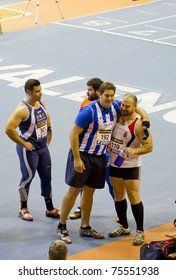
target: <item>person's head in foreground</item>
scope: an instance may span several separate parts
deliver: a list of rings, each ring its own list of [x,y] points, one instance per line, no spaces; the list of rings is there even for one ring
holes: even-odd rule
[[[64,241],[60,240],[56,240],[52,242],[49,248],[48,255],[48,259],[51,260],[66,260],[68,255],[68,250],[67,246]]]

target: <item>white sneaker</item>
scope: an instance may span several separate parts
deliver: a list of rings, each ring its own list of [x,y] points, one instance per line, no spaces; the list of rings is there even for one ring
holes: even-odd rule
[[[57,233],[60,239],[61,240],[68,244],[71,244],[72,243],[72,239],[71,239],[67,230],[68,229],[61,229],[57,228]]]
[[[129,227],[126,229],[122,227],[124,226],[120,225],[116,228],[116,229],[108,234],[110,238],[111,237],[116,237],[124,235],[129,235],[130,233],[130,228]]]

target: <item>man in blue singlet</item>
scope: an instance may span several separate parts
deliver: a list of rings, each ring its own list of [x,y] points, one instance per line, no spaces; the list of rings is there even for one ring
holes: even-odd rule
[[[40,81],[34,79],[30,79],[26,81],[24,88],[26,93],[26,98],[21,102],[18,105],[7,121],[5,131],[9,138],[17,144],[16,147],[19,158],[22,177],[19,186],[19,190],[21,205],[19,212],[19,217],[27,221],[32,221],[33,218],[28,209],[28,198],[30,186],[37,170],[41,183],[41,194],[44,198],[46,206],[46,210],[45,214],[47,217],[60,218],[60,210],[55,208],[54,208],[52,200],[51,173],[51,160],[48,146],[52,137],[52,132],[49,114],[46,109],[44,102],[41,98],[42,97]],[[20,131],[20,135],[16,132],[17,126]]]

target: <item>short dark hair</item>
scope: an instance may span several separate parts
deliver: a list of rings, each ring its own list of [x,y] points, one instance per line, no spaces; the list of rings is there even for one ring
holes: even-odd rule
[[[102,95],[105,91],[106,90],[114,90],[112,91],[116,92],[116,88],[115,85],[110,82],[104,82],[100,87],[100,94]]]
[[[137,96],[131,93],[126,93],[128,94],[125,94],[123,98],[125,97],[129,97],[133,100],[135,105],[137,105],[138,102],[137,97]]]
[[[93,77],[95,78],[91,78],[87,83],[87,86],[92,86],[96,92],[97,89],[98,91],[101,85],[102,83],[103,85],[103,81],[99,78],[97,77]]]
[[[27,91],[28,90],[32,91],[35,86],[40,86],[40,81],[36,79],[30,79],[28,80],[27,80],[24,86],[24,89],[26,93]]]

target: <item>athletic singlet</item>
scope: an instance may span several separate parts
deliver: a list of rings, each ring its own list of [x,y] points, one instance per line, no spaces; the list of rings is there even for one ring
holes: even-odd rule
[[[31,142],[35,147],[35,150],[38,150],[42,148],[46,145],[47,139],[47,113],[46,109],[43,104],[39,101],[40,107],[36,108],[33,107],[24,100],[23,99],[22,103],[25,104],[28,109],[29,113],[28,118],[24,121],[21,122],[19,126],[20,132],[20,137],[27,141]]]
[[[110,165],[116,167],[117,167],[114,163],[118,155],[118,152],[123,150],[125,147],[137,148],[141,146],[141,142],[139,140],[135,135],[135,127],[140,117],[138,114],[137,116],[129,125],[125,126],[121,125],[122,124],[117,123],[112,133],[112,136],[110,146]],[[125,160],[124,161],[120,167],[124,168],[128,168],[141,166],[141,156],[136,156],[128,155],[130,156],[125,156]]]
[[[117,117],[120,113],[120,107],[121,101],[114,101],[110,108],[103,108],[101,105],[99,100],[93,101],[81,109],[75,121],[77,125],[84,129],[79,136],[79,151],[84,152],[91,154],[97,155],[101,155],[106,153],[107,146],[110,142],[112,130],[117,122]]]

